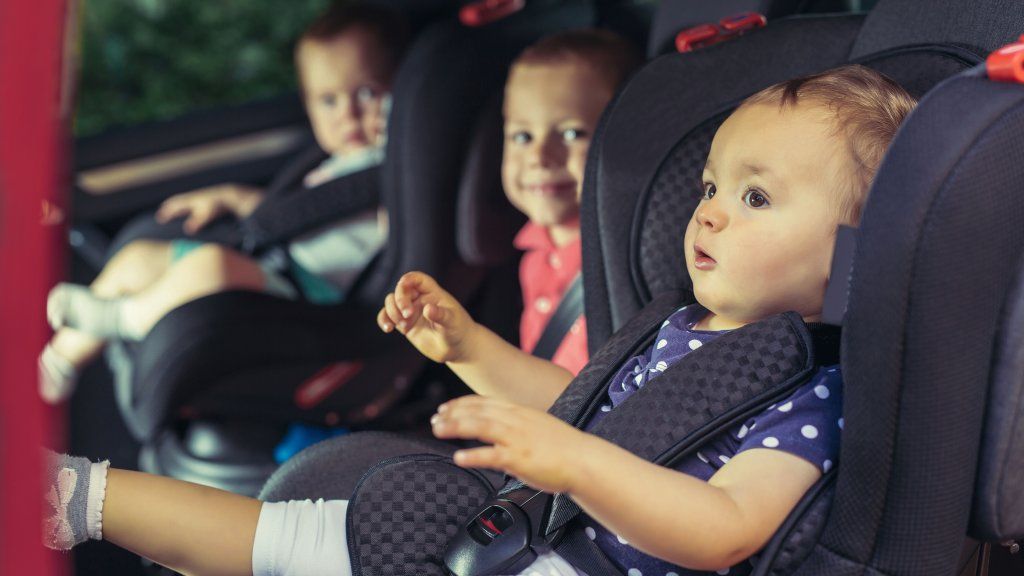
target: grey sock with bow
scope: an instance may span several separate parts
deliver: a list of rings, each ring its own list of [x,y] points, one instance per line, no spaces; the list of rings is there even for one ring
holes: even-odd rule
[[[91,463],[89,459],[61,454],[46,450],[44,454],[45,459],[44,478],[44,498],[48,505],[46,511],[47,515],[43,524],[43,543],[51,549],[67,550],[88,539],[102,539],[102,510],[106,484],[106,477],[109,461]]]

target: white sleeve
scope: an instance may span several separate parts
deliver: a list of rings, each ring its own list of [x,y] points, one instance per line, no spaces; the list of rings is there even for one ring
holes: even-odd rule
[[[351,576],[351,567],[346,532],[346,522],[347,500],[335,500],[325,501],[321,499],[314,502],[310,500],[267,503],[262,505],[253,546],[252,568],[253,576]]]

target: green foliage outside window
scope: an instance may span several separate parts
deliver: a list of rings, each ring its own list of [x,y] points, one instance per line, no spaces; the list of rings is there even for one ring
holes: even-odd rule
[[[93,135],[112,127],[172,118],[190,111],[251,101],[295,90],[292,48],[297,35],[329,4],[330,0],[293,0],[273,2],[262,0],[83,0],[80,6],[82,59],[75,127],[76,136]]]

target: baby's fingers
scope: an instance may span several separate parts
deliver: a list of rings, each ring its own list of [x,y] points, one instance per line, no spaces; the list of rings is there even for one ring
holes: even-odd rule
[[[450,328],[454,317],[454,312],[447,308],[437,304],[426,304],[423,309],[423,316],[433,324],[443,330]]]
[[[377,316],[377,322],[380,329],[385,333],[389,333],[394,330],[395,324],[389,317],[387,313],[386,308],[382,307]]]
[[[462,467],[473,468],[485,468],[505,471],[509,464],[508,451],[499,446],[486,446],[474,448],[458,450],[453,454],[453,458],[456,464]]]
[[[512,439],[513,428],[503,419],[491,417],[480,413],[455,415],[440,413],[431,418],[432,431],[437,438],[446,439],[458,438],[465,439],[476,439],[488,443],[494,444]]]
[[[178,217],[188,215],[189,211],[187,205],[180,202],[176,197],[172,197],[164,202],[158,209],[155,215],[155,219],[159,222],[163,223],[169,221]]]
[[[383,311],[389,321],[397,328],[400,333],[405,334],[409,325],[403,316],[400,312],[396,303],[394,293],[389,293],[386,297]]]
[[[398,282],[395,291],[396,306],[397,305],[404,318],[411,318],[415,312],[415,305],[421,295],[417,282],[407,280],[408,274]]]

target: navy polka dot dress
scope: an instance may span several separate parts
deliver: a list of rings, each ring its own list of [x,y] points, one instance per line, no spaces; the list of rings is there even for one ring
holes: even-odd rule
[[[676,470],[707,481],[737,453],[754,448],[765,448],[784,451],[809,461],[825,473],[836,463],[843,420],[841,416],[842,384],[839,366],[824,367],[790,396],[740,425],[711,439],[694,454],[677,465]],[[603,417],[679,359],[717,337],[721,332],[700,331],[692,328],[708,311],[695,303],[681,309],[664,322],[654,343],[645,352],[625,362],[612,380],[601,408],[585,426],[588,431]],[[584,531],[627,576],[688,576],[717,574],[739,576],[750,574],[757,557],[717,572],[700,572],[673,565],[641,552],[588,517],[581,517]]]

